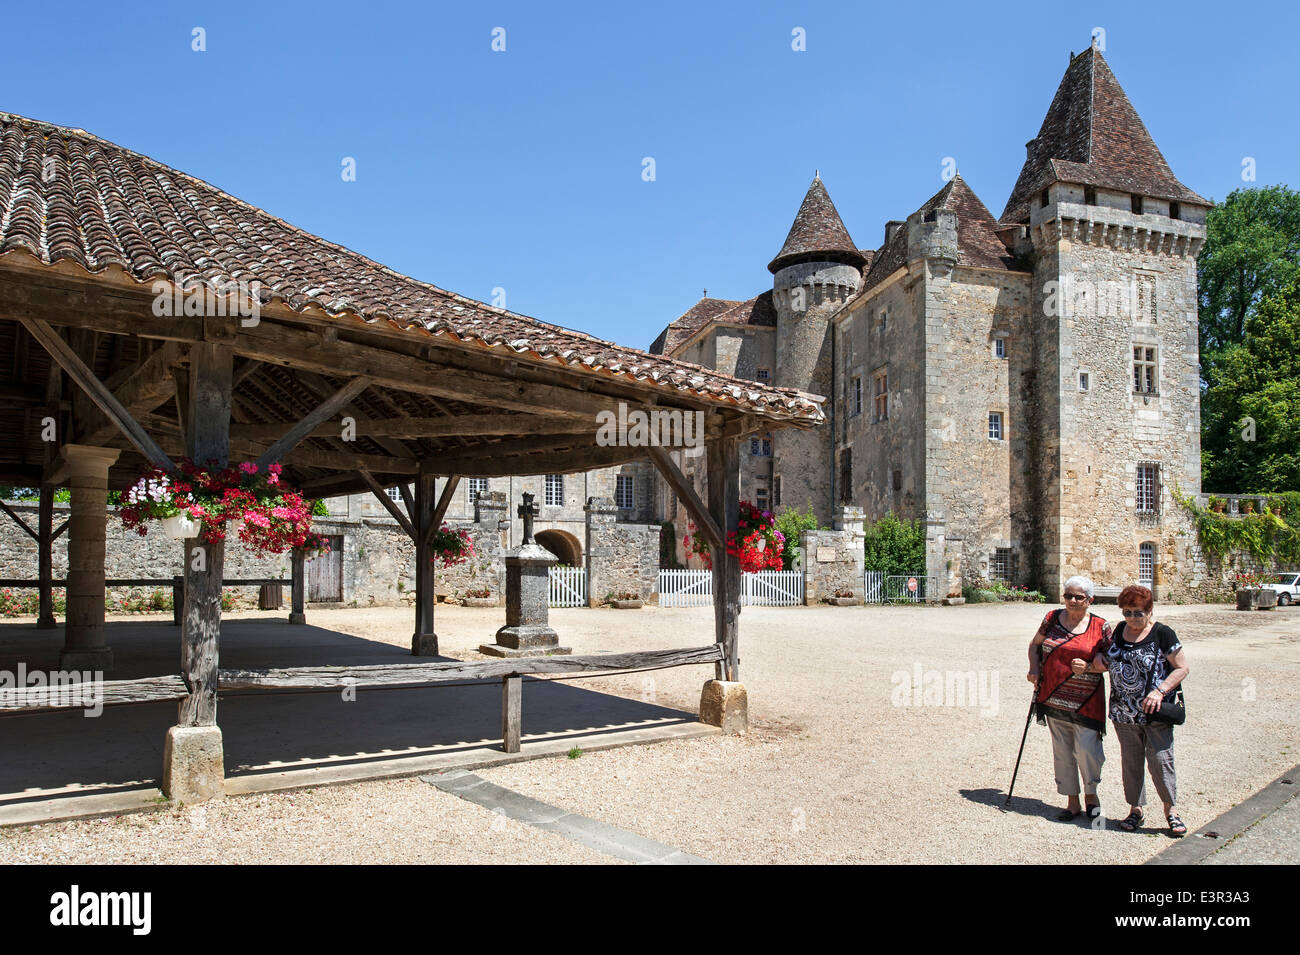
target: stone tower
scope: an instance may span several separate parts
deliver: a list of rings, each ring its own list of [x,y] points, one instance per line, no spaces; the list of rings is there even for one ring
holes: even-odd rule
[[[774,384],[827,397],[833,395],[830,319],[858,290],[865,258],[854,245],[819,176],[810,185],[781,250],[768,266],[773,275],[773,300],[777,314]],[[802,509],[811,504],[822,526],[829,526],[836,503],[832,498],[832,452],[833,430],[828,426],[806,431],[786,429],[773,435],[774,473],[781,481],[780,504]]]
[[[1026,421],[1033,548],[1028,557],[1049,600],[1057,599],[1063,580],[1078,572],[1098,580],[1154,583],[1158,598],[1165,587],[1161,569],[1187,565],[1188,523],[1172,492],[1200,493],[1200,443],[1196,257],[1204,241],[1208,201],[1177,180],[1100,52],[1093,47],[1072,58],[1037,136],[1027,144],[1027,158],[1001,220],[1019,225],[1021,241],[1035,253],[1030,323],[1034,335],[1033,421]]]

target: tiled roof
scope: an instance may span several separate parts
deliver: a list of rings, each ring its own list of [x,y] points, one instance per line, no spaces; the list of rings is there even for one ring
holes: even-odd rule
[[[771,289],[743,302],[704,298],[662,331],[650,348],[652,354],[670,354],[710,324],[717,323],[743,324],[775,327],[777,320]]]
[[[1062,181],[1089,185],[1149,196],[1210,205],[1208,201],[1178,181],[1100,52],[1091,47],[1071,60],[1036,138],[1027,145],[1027,157],[1001,219],[1006,222],[1029,222],[1032,198],[1053,182]]]
[[[788,265],[822,258],[862,266],[862,257],[844,225],[820,178],[816,177],[810,185],[781,250],[767,267],[773,273]]]
[[[1028,270],[1010,251],[996,233],[1001,226],[959,173],[916,211],[922,217],[938,211],[951,211],[957,214],[958,265],[973,268],[1012,270]],[[908,228],[905,223],[895,230],[891,239],[875,255],[862,285],[863,292],[882,282],[907,263]]]
[[[633,349],[488,305],[395,272],[359,254],[297,228],[206,183],[88,133],[0,112],[0,257],[22,249],[47,266],[70,260],[92,274],[116,267],[143,284],[154,280],[262,283],[265,297],[299,311],[315,306],[332,315],[371,324],[386,321],[433,337],[505,350],[538,360],[556,362],[599,376],[623,376],[670,392],[685,393],[755,412],[813,420],[823,418],[819,405],[801,392],[761,385]]]

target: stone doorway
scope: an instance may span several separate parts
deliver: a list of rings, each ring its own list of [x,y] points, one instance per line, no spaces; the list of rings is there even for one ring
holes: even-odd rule
[[[540,531],[535,534],[535,539],[538,544],[555,555],[561,564],[576,567],[583,567],[582,550],[582,545],[574,535],[564,531],[551,529]]]

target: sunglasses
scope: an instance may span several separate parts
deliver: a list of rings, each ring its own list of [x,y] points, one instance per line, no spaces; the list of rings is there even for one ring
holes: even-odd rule
[[[1140,618],[1146,616],[1148,612],[1140,610],[1123,610],[1121,612],[1124,617],[1132,619],[1135,618]]]
[[[1066,593],[1063,595],[1065,600],[1078,601],[1083,601],[1089,598],[1083,594],[1076,594]]]

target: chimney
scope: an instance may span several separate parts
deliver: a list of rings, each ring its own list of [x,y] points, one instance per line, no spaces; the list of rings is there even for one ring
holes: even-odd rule
[[[885,230],[885,244],[888,245],[892,238],[899,228],[905,224],[903,221],[895,220],[891,220],[886,223]]]

